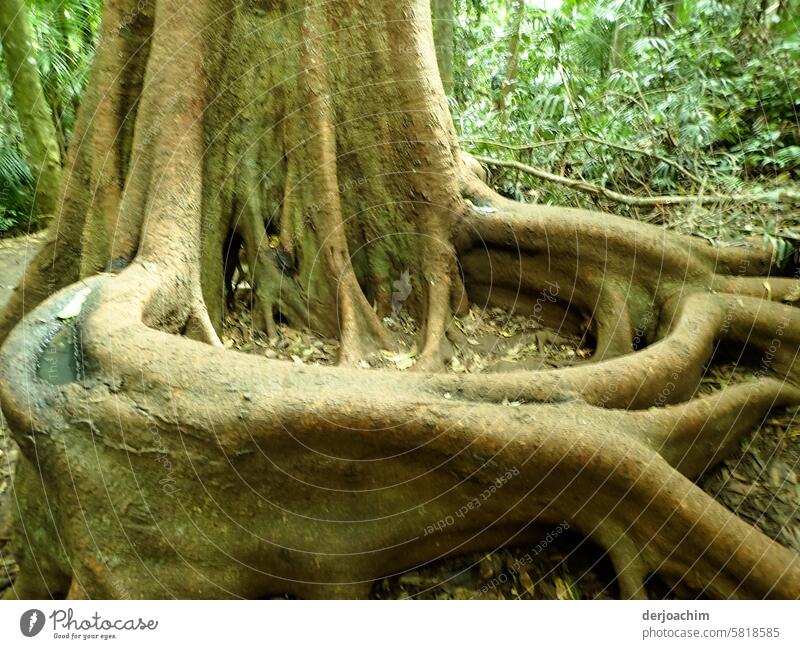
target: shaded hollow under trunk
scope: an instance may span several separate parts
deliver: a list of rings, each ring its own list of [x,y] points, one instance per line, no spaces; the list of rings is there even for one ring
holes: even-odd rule
[[[798,281],[776,276],[768,253],[755,248],[720,248],[607,214],[517,204],[497,196],[479,179],[480,169],[458,150],[436,66],[428,1],[382,3],[191,0],[180,5],[115,0],[106,5],[101,41],[62,187],[62,209],[46,243],[0,318],[0,400],[23,455],[14,486],[20,507],[16,543],[21,572],[11,594],[22,597],[259,597],[283,592],[305,597],[366,596],[374,580],[438,558],[536,537],[536,527],[565,521],[609,552],[624,597],[642,596],[650,573],[717,597],[800,597],[800,559],[715,502],[691,481],[719,460],[773,408],[800,402]],[[561,370],[463,376],[438,373],[447,359],[452,315],[470,303],[506,306],[566,329],[588,326],[597,348],[590,363]],[[272,334],[276,317],[342,339],[341,368],[303,367],[223,350],[218,334],[236,265],[252,286],[257,326]],[[394,344],[381,319],[400,303],[419,324],[417,373],[357,370],[363,356]],[[706,398],[694,398],[705,367],[719,348],[754,351],[760,362],[753,380]],[[477,498],[483,504],[462,518],[452,514]]]

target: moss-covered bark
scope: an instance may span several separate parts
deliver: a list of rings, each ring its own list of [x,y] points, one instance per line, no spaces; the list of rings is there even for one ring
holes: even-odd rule
[[[239,253],[225,244],[241,241],[257,298],[258,323],[270,332],[274,315],[343,339],[345,355],[356,361],[365,349],[392,346],[379,320],[392,309],[393,284],[408,270],[414,290],[405,306],[434,332],[420,344],[434,356],[449,307],[449,289],[456,265],[449,234],[462,207],[458,184],[459,155],[436,69],[430,30],[419,26],[430,21],[427,3],[376,3],[353,11],[351,5],[306,3],[299,11],[288,12],[280,5],[241,5],[225,15],[221,33],[230,45],[223,56],[209,61],[209,107],[204,116],[207,177],[220,180],[205,184],[204,218],[210,225],[204,265],[206,296],[213,322],[219,323],[224,302],[220,274],[225,258]]]
[[[10,80],[16,111],[23,133],[28,162],[35,182],[34,213],[45,220],[54,216],[58,208],[58,195],[61,173],[59,144],[51,113],[43,92],[34,55],[30,22],[24,0],[4,0],[0,5],[0,37],[3,58]]]

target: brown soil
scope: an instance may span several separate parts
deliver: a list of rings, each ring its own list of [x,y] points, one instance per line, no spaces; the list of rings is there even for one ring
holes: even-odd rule
[[[44,238],[44,232],[35,235],[6,239],[0,238],[0,306],[5,304],[17,284],[28,261],[35,254]]]
[[[9,436],[1,412],[0,415],[0,593],[8,586],[16,575],[16,565],[11,557],[4,552],[5,545],[10,540],[12,521],[12,511],[13,503],[10,492],[13,470],[18,452]],[[7,301],[21,276],[27,262],[35,253],[44,237],[43,232],[39,234],[8,239],[0,239],[0,307]]]

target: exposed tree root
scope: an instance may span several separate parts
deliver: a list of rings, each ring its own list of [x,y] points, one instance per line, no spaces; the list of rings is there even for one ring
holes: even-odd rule
[[[716,461],[773,406],[800,402],[796,365],[798,314],[794,308],[753,298],[712,293],[714,252],[677,254],[669,237],[657,258],[672,256],[647,304],[678,300],[681,306],[655,310],[671,320],[651,327],[668,333],[638,353],[559,371],[484,376],[408,375],[358,371],[296,367],[217,350],[144,327],[139,323],[163,288],[162,272],[137,262],[120,275],[95,279],[80,322],[84,379],[59,388],[36,376],[37,355],[58,325],[56,315],[75,293],[72,287],[48,301],[12,334],[3,351],[3,406],[26,457],[48,475],[43,498],[60,503],[53,511],[86,513],[80,521],[53,516],[61,540],[49,537],[23,548],[18,596],[44,596],[55,593],[118,597],[122,589],[137,596],[257,596],[286,591],[303,596],[365,595],[372,580],[424,561],[478,548],[534,523],[567,521],[609,550],[626,596],[642,596],[642,580],[653,571],[718,597],[800,597],[800,559],[733,516],[688,481]],[[689,398],[718,339],[730,339],[766,351],[783,320],[782,349],[770,352],[767,378],[675,407],[665,404]],[[497,246],[499,231],[526,255],[537,219],[517,228],[513,217],[491,214],[468,221],[483,245]],[[462,520],[439,526],[500,476],[514,474],[498,494]],[[548,220],[548,233],[568,226],[578,238],[557,238],[573,246],[598,225],[567,217]],[[36,580],[37,563],[50,545],[66,549],[58,565]],[[638,232],[642,266],[635,285],[647,287],[648,228]],[[627,223],[606,217],[606,235],[629,236]],[[684,295],[677,295],[667,282],[678,262]],[[164,475],[143,468],[161,456],[170,464]],[[665,394],[665,372],[680,368],[673,393]],[[529,403],[514,410],[491,404],[507,397]],[[147,580],[128,572],[142,564],[151,572]],[[538,281],[563,282],[554,263],[550,275]]]

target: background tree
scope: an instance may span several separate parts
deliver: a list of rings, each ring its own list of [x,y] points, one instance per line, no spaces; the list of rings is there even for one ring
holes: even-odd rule
[[[519,60],[521,32],[526,11],[526,7],[525,0],[513,0],[510,4],[510,29],[508,37],[508,50],[504,73],[504,77],[501,83],[500,95],[498,99],[498,111],[505,111],[506,97],[513,87],[516,79]]]
[[[22,129],[29,164],[33,173],[35,184],[35,213],[49,217],[55,214],[57,209],[57,191],[60,184],[61,167],[59,146],[51,114],[43,92],[33,52],[33,47],[29,17],[23,0],[7,0],[0,6],[0,39],[3,49],[3,57],[10,80],[18,118]]]
[[[37,63],[29,72],[38,71],[38,76],[57,139],[60,159],[64,160],[78,105],[85,83],[90,60],[93,54],[100,13],[100,0],[37,0],[24,6],[29,18],[31,43],[27,54]],[[28,151],[24,143],[26,135],[18,117],[9,76],[4,73],[0,75],[0,236],[17,232],[25,228],[38,227],[34,206],[35,188],[56,195],[56,185],[38,181],[27,161]]]
[[[434,38],[439,72],[446,94],[450,94],[453,90],[454,76],[453,66],[454,58],[454,34],[455,12],[455,0],[431,0],[431,8],[433,19]]]
[[[610,553],[623,597],[641,597],[649,574],[718,597],[800,597],[800,558],[740,519],[698,488],[693,480],[718,461],[773,407],[800,403],[798,286],[761,246],[718,247],[612,214],[517,203],[495,194],[484,182],[484,170],[459,147],[436,65],[430,6],[426,0],[376,3],[306,1],[298,7],[271,2],[111,0],[105,7],[101,40],[70,148],[58,222],[0,319],[0,399],[23,456],[14,485],[19,504],[17,548],[21,571],[13,593],[19,596],[262,596],[286,591],[298,596],[366,596],[374,580],[431,559],[537,536],[533,526],[565,521]],[[472,302],[540,317],[546,289],[547,320],[593,340],[592,361],[559,370],[466,375],[442,373],[460,337],[452,319]],[[341,367],[306,367],[226,350],[219,338],[230,278],[239,267],[252,290],[254,326],[270,336],[279,321],[339,339]],[[399,348],[400,335],[386,324],[398,292],[416,329],[415,373],[365,369],[375,354]],[[703,398],[696,390],[719,344],[741,359],[750,350],[761,361],[753,378]],[[509,474],[502,492],[462,519],[451,515]],[[406,276],[409,290],[392,290]]]

